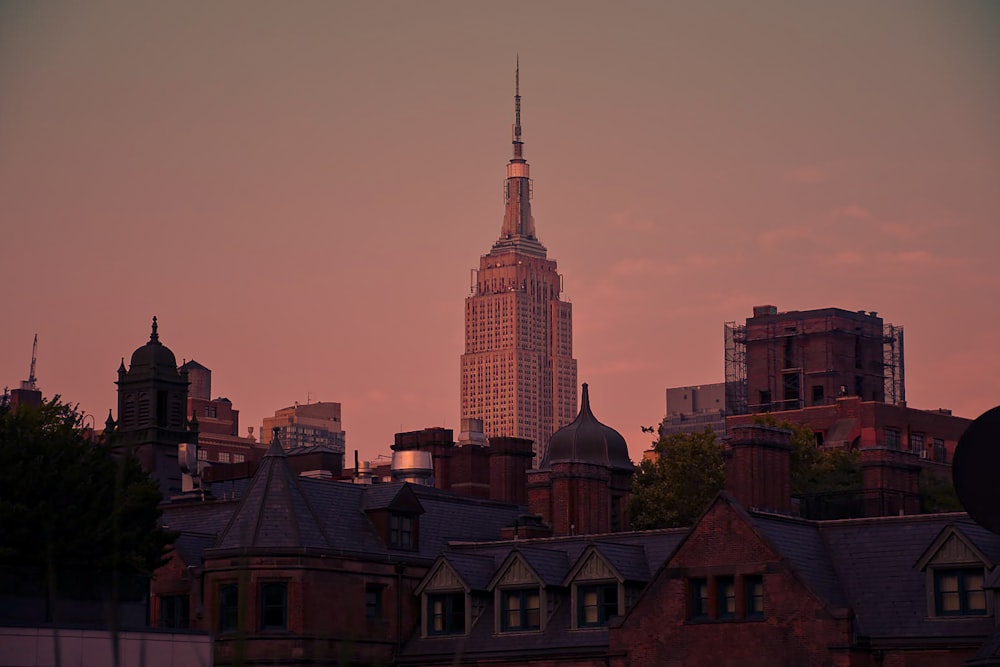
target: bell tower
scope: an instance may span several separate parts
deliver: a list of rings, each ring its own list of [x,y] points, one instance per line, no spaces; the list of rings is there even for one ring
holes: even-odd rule
[[[185,442],[195,444],[198,436],[196,420],[186,420],[186,408],[189,382],[186,371],[179,371],[173,352],[159,341],[157,318],[153,317],[149,341],[134,351],[127,370],[123,358],[118,371],[118,422],[109,422],[114,428],[114,445],[119,448],[133,451],[146,472],[157,481],[165,500],[181,492],[181,473],[178,458],[178,445]]]

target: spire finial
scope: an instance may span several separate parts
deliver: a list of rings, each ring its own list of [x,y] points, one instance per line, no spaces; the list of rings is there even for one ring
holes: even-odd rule
[[[585,412],[591,412],[589,398],[589,392],[588,383],[583,383],[582,386],[581,409],[581,413]]]
[[[523,156],[522,151],[523,142],[521,138],[520,96],[519,91],[519,53],[516,57],[515,80],[515,123],[513,129],[513,136],[512,141],[514,148],[514,159],[522,159]]]
[[[150,342],[158,342],[159,340],[158,332],[157,317],[153,315],[152,322],[151,333],[150,338]]]

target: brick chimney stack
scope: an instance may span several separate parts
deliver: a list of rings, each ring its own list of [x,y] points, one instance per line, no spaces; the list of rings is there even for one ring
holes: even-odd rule
[[[792,514],[791,487],[791,434],[789,430],[761,425],[749,425],[731,428],[725,453],[727,490],[738,502],[747,507],[787,514]]]

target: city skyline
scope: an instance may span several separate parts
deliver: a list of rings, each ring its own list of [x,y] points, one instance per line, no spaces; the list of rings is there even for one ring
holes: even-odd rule
[[[532,102],[526,133],[537,185],[533,207],[573,302],[578,379],[590,384],[595,415],[625,435],[634,461],[650,443],[640,429],[664,417],[664,388],[723,380],[723,322],[748,318],[754,305],[773,304],[783,311],[830,307],[872,311],[905,328],[908,405],[974,417],[1000,402],[1000,352],[994,344],[1000,276],[993,253],[1000,240],[1000,94],[995,85],[1000,53],[1000,11],[988,4],[854,3],[818,7],[779,3],[609,7],[599,3],[485,6],[437,2],[416,7],[390,3],[278,6],[249,2],[186,7],[9,3],[0,8],[0,261],[8,287],[0,336],[0,387],[28,377],[32,335],[39,333],[38,386],[94,414],[99,426],[115,403],[115,370],[148,338],[150,318],[158,315],[161,339],[181,361],[195,359],[212,370],[215,390],[241,412],[241,434],[281,407],[312,401],[341,402],[348,449],[368,459],[387,452],[394,433],[439,425],[459,431],[457,383],[469,273],[501,223],[500,163],[509,153],[510,71],[519,52],[522,89]]]

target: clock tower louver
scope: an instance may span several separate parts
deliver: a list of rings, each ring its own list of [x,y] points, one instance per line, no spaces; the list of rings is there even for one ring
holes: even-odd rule
[[[529,165],[523,156],[518,67],[515,73],[515,120],[512,133],[513,155],[507,166],[504,190],[505,209],[501,233],[488,254],[481,256],[465,305],[465,351],[461,358],[462,417],[482,419],[485,436],[512,436],[534,440],[535,466],[542,460],[551,434],[577,416],[577,364],[572,355],[572,304],[561,300],[562,280],[555,261],[547,258],[546,248],[537,240],[531,208],[532,184]]]

